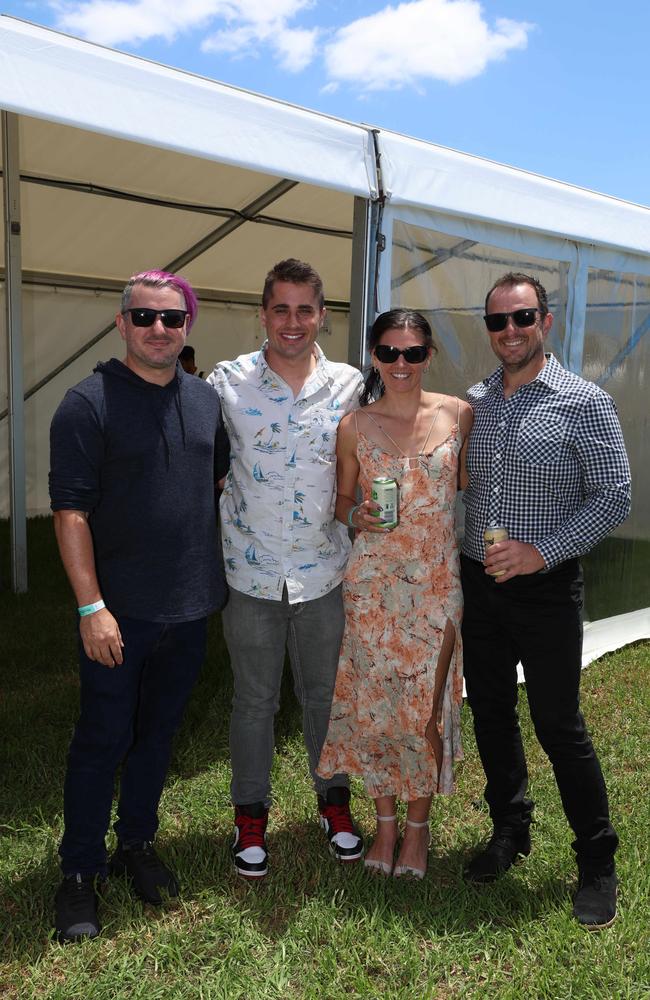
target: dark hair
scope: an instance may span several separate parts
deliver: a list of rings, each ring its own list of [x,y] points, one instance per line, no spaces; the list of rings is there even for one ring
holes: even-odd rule
[[[542,321],[549,311],[547,293],[545,288],[538,279],[530,275],[519,272],[508,272],[496,281],[487,293],[485,301],[485,312],[487,315],[488,309],[488,302],[490,297],[495,290],[502,287],[508,287],[520,284],[529,284],[535,291]]]
[[[179,354],[179,360],[189,359],[194,362],[195,358],[195,350],[192,345],[186,344],[181,350]]]
[[[424,345],[435,353],[436,350],[430,325],[422,314],[413,310],[402,308],[397,308],[380,314],[375,320],[370,331],[368,341],[368,349],[370,354],[380,342],[382,335],[392,329],[402,330],[411,329],[420,334]],[[385,388],[378,372],[371,366],[366,376],[360,398],[360,405],[365,406],[380,398],[384,394]]]
[[[279,262],[269,271],[266,277],[262,294],[262,307],[266,308],[272,295],[275,282],[280,281],[296,284],[306,284],[310,286],[318,298],[320,310],[324,308],[324,299],[323,284],[319,275],[311,265],[294,258],[290,258]]]

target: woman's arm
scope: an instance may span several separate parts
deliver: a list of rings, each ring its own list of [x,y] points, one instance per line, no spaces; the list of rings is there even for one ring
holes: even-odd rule
[[[470,404],[465,402],[461,402],[459,419],[460,429],[463,441],[459,457],[458,476],[458,488],[463,491],[466,487],[468,482],[468,476],[466,464],[466,457],[468,437],[473,423],[473,411]]]
[[[347,526],[349,513],[357,505],[356,496],[357,485],[359,476],[359,464],[357,456],[357,438],[353,415],[349,414],[342,419],[338,427],[336,448],[337,466],[337,494],[335,510],[335,516],[339,521]]]
[[[360,504],[355,500],[360,470],[357,454],[357,438],[355,416],[353,412],[343,418],[339,426],[337,437],[337,497],[334,516],[342,523],[357,530],[366,530],[378,533],[384,533],[391,529],[379,524],[376,514],[380,509],[374,501],[365,498]]]

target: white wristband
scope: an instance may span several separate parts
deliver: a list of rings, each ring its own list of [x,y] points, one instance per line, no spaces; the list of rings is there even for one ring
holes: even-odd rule
[[[87,616],[92,614],[106,607],[106,606],[103,600],[100,600],[95,603],[83,606],[78,608],[78,612],[81,617]]]

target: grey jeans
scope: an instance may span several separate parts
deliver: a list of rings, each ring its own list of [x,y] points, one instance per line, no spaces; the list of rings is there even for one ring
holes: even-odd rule
[[[314,773],[327,732],[344,623],[341,589],[340,585],[323,597],[290,605],[285,590],[281,602],[256,598],[231,589],[229,600],[222,613],[225,637],[229,652],[234,680],[234,690],[230,731],[230,744],[232,768],[231,796],[236,805],[245,805],[260,802],[270,805],[270,776],[274,746],[274,717],[279,707],[282,674],[286,648],[289,654],[296,696],[303,709],[303,730],[314,787],[319,794],[324,794],[329,787],[348,785],[347,775],[337,775],[326,781]]]

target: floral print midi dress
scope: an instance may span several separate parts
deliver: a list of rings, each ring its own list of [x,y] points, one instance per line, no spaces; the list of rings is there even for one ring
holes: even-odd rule
[[[400,488],[400,524],[386,535],[362,531],[357,534],[343,584],[346,622],[327,737],[317,771],[325,779],[342,772],[361,775],[371,798],[392,794],[407,801],[438,792],[448,794],[454,791],[453,762],[462,756],[460,737],[460,706],[462,699],[462,667],[461,640],[462,596],[455,526],[458,458],[462,441],[457,421],[445,440],[425,454],[412,458],[387,453],[357,429],[357,452],[363,496],[370,497],[373,477],[394,476]],[[424,734],[431,717],[436,668],[447,621],[455,628],[455,645],[436,721],[443,745],[443,760],[440,775],[432,745]]]

